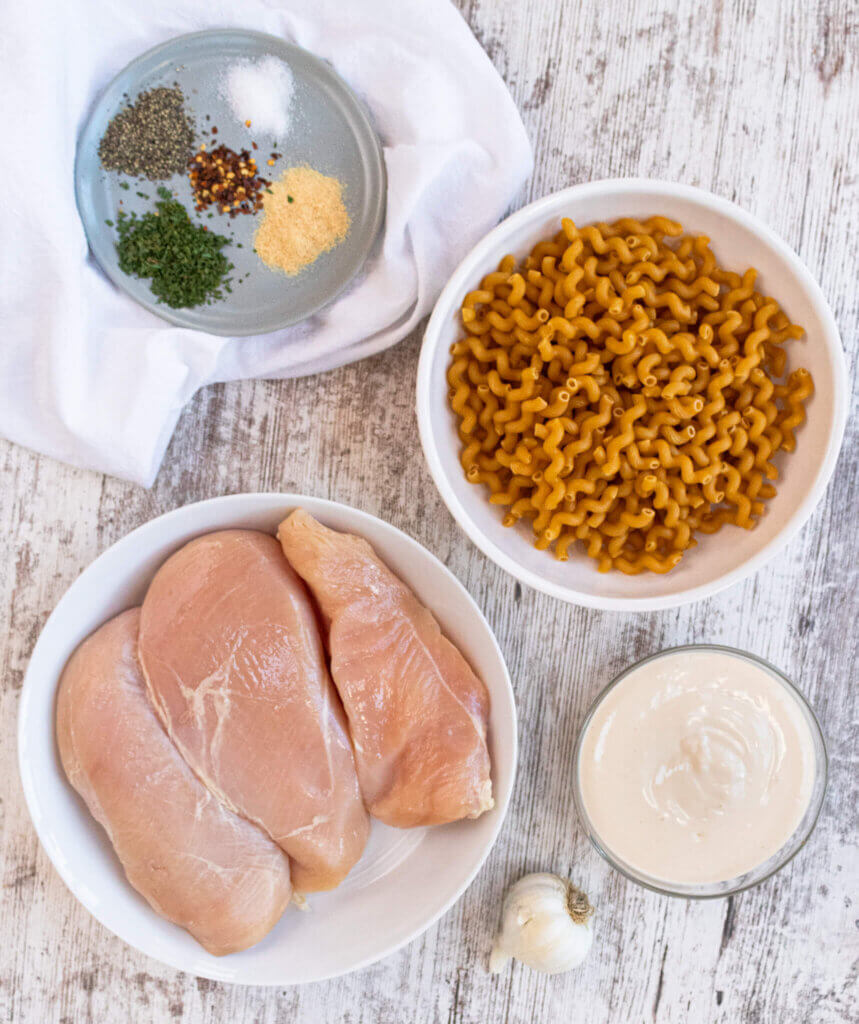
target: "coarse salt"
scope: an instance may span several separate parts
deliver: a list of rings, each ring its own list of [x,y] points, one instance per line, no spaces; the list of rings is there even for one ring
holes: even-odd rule
[[[294,82],[292,72],[287,64],[271,55],[255,61],[238,61],[228,67],[221,89],[222,94],[228,102],[235,117],[242,122],[250,121],[255,132],[270,135],[276,139],[284,138],[289,134],[292,119],[291,108],[294,91]]]

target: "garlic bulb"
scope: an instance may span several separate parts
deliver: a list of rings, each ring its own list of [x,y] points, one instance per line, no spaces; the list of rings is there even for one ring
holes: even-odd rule
[[[489,969],[495,974],[504,969],[513,957],[535,970],[550,974],[561,973],[579,965],[585,958],[591,946],[593,937],[592,919],[593,909],[586,895],[568,881],[550,873],[526,874],[508,890],[503,903],[501,928],[490,956]]]

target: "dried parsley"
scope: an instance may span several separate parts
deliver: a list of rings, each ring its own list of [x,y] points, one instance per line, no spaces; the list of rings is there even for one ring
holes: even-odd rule
[[[129,175],[156,180],[166,178],[185,169],[193,144],[193,130],[184,108],[184,96],[179,88],[159,87],[139,95],[134,104],[126,107],[112,118],[99,145],[99,158],[104,170],[116,170]]]
[[[182,204],[172,199],[169,190],[160,186],[155,210],[139,216],[120,211],[117,217],[119,267],[124,273],[142,278],[151,278],[151,290],[158,300],[173,308],[193,307],[223,298],[223,289],[229,290],[229,273],[234,267],[221,250],[230,243],[228,238],[210,232],[202,226],[193,223]]]

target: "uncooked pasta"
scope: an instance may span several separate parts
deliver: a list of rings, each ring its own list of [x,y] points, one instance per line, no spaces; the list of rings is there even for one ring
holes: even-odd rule
[[[468,480],[487,489],[489,502],[502,508],[506,527],[529,521],[538,546],[564,561],[577,540],[602,571],[667,573],[696,542],[695,535],[714,533],[727,523],[752,529],[775,493],[775,452],[793,450],[813,384],[807,369],[788,371],[785,343],[804,335],[774,300],[756,290],[756,271],[735,272],[719,268],[706,236],[684,235],[681,224],[657,215],[642,222],[631,218],[579,228],[567,218],[556,235],[538,243],[520,265],[509,255],[465,297],[461,310],[463,337],[452,345],[448,377],[450,405],[458,419],[462,466]]]

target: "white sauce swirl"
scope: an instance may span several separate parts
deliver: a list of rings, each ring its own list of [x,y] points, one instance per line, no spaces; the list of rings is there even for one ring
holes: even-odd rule
[[[812,734],[799,701],[774,675],[758,664],[722,651],[673,651],[632,671],[605,698],[586,729],[579,760],[579,780],[584,805],[599,839],[610,852],[635,870],[670,884],[704,884],[730,880],[758,866],[779,850],[800,823],[813,791],[815,766]]]

